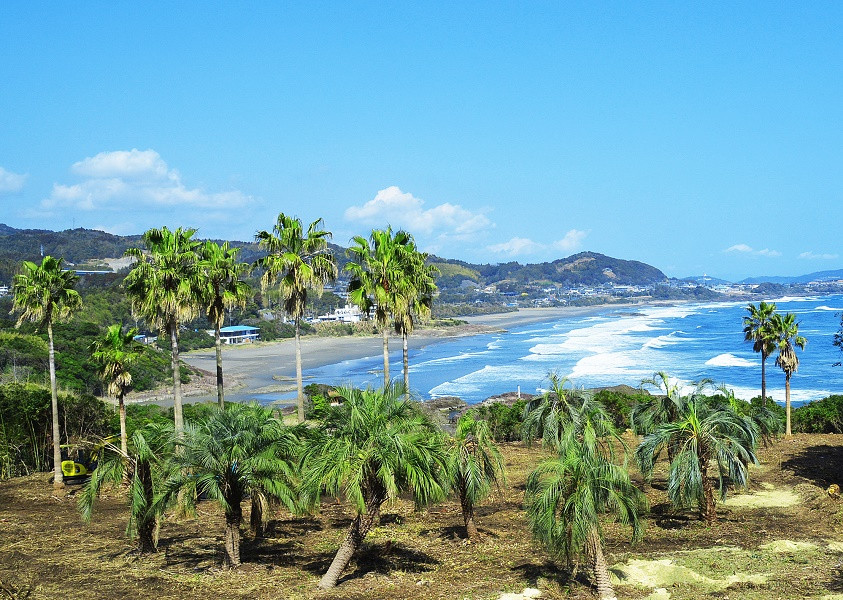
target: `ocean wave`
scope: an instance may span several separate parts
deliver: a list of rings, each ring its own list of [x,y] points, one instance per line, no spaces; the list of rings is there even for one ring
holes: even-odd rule
[[[824,398],[832,394],[831,390],[823,389],[811,389],[791,388],[791,403],[806,403]],[[760,397],[760,377],[758,387],[749,387],[733,386],[726,384],[727,388],[732,390],[737,398],[748,401],[752,398],[756,397]],[[784,386],[771,385],[768,380],[767,391],[767,395],[780,405],[784,405],[786,400]]]
[[[657,349],[681,343],[690,340],[689,338],[682,339],[676,336],[683,335],[687,335],[684,331],[678,330],[669,334],[656,337],[649,340],[643,344],[643,348]]]
[[[759,365],[754,361],[739,357],[731,353],[723,353],[712,358],[706,361],[705,365],[709,366],[724,367],[748,367],[755,368]]]
[[[814,310],[819,311],[826,311],[843,312],[843,308],[835,308],[824,305],[815,308]]]

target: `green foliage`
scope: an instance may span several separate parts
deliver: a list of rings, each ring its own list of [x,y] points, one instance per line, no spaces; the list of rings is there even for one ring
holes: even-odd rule
[[[632,394],[628,394],[613,390],[604,389],[595,393],[595,399],[603,405],[611,417],[615,427],[621,430],[631,427],[630,423],[631,415],[634,407],[647,401],[651,398],[649,394],[640,393]]]
[[[214,347],[215,343],[214,337],[208,334],[206,330],[201,328],[195,328],[193,329],[182,329],[179,334],[178,339],[178,344],[179,352],[185,352],[193,350],[210,348]],[[171,347],[171,340],[169,335],[163,333],[157,337],[155,344],[159,349],[169,354]]]
[[[522,426],[526,402],[523,398],[510,405],[500,402],[480,405],[472,408],[469,412],[475,418],[485,420],[488,424],[491,437],[497,442],[508,442],[522,439]]]
[[[793,429],[798,432],[811,433],[843,433],[843,395],[833,395],[820,400],[804,404],[793,411]]]
[[[49,387],[34,384],[11,383],[0,385],[0,479],[52,468],[51,400]],[[60,392],[58,399],[58,413],[61,426],[61,443],[81,441],[109,435],[116,430],[115,412],[99,399],[87,394],[78,395]]]

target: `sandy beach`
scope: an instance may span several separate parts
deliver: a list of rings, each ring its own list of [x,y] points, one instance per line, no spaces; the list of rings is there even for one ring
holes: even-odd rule
[[[238,400],[238,392],[261,393],[285,393],[295,389],[295,346],[293,338],[278,341],[236,345],[223,347],[223,361],[226,394]],[[462,336],[478,335],[536,323],[600,313],[615,307],[631,307],[636,305],[599,305],[585,307],[523,308],[512,312],[462,317],[466,324],[454,326],[420,328],[409,338],[409,346],[414,349]],[[367,336],[329,337],[306,336],[302,338],[302,362],[304,371],[339,362],[382,355],[382,338],[377,335]],[[207,377],[193,377],[192,382],[182,387],[186,402],[209,401],[216,399],[215,376],[215,352],[212,348],[182,354],[181,359],[189,365],[207,372]],[[136,403],[148,402],[164,405],[172,405],[172,394],[165,388],[156,391],[129,395],[127,401]],[[390,336],[390,353],[401,348],[401,337]],[[400,373],[400,362],[392,367],[396,375]]]

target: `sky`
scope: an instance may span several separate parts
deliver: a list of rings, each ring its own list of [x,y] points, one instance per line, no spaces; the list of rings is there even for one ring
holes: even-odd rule
[[[648,263],[675,277],[707,274],[732,280],[761,275],[795,275],[843,267],[840,230],[843,207],[843,2],[710,2],[418,2],[111,2],[42,3],[8,0],[0,10],[0,222],[14,227],[61,230],[85,226],[125,235],[160,226],[197,228],[199,236],[251,241],[258,230],[271,230],[280,211],[308,222],[321,218],[338,245],[387,225],[408,230],[424,250],[444,257],[482,263],[546,261],[587,250]]]

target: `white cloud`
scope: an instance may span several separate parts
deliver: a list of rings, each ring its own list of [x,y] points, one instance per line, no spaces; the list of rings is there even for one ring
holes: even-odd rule
[[[589,232],[575,229],[570,229],[562,239],[558,240],[553,243],[554,248],[568,252],[578,249],[582,244],[583,241],[587,236]]]
[[[815,253],[810,251],[800,253],[798,257],[801,259],[816,260],[833,260],[839,258],[839,254],[833,253]]]
[[[758,250],[753,249],[752,247],[746,244],[741,243],[732,246],[723,251],[726,253],[740,253],[754,256],[777,257],[781,256],[781,252],[766,248]]]
[[[513,257],[532,254],[544,250],[545,246],[527,238],[514,237],[507,241],[489,246],[486,248],[493,253],[502,254]]]
[[[65,208],[90,211],[97,210],[134,210],[167,207],[186,207],[196,209],[230,209],[245,206],[253,199],[238,190],[219,192],[207,192],[199,188],[189,188],[183,183],[177,170],[171,169],[155,150],[138,151],[134,149],[130,151],[103,152],[75,163],[71,167],[71,172],[84,178],[81,182],[73,184],[54,183],[50,196],[41,201],[41,209],[47,211]]]
[[[466,236],[494,226],[482,212],[472,212],[456,204],[446,203],[440,204],[428,209],[424,209],[424,201],[400,190],[397,186],[391,186],[378,192],[374,198],[361,206],[351,206],[343,213],[347,220],[378,226],[392,225],[393,227],[405,229],[411,233],[436,234],[443,236]]]
[[[18,192],[22,190],[28,177],[28,174],[18,174],[0,167],[0,194],[10,194]]]

